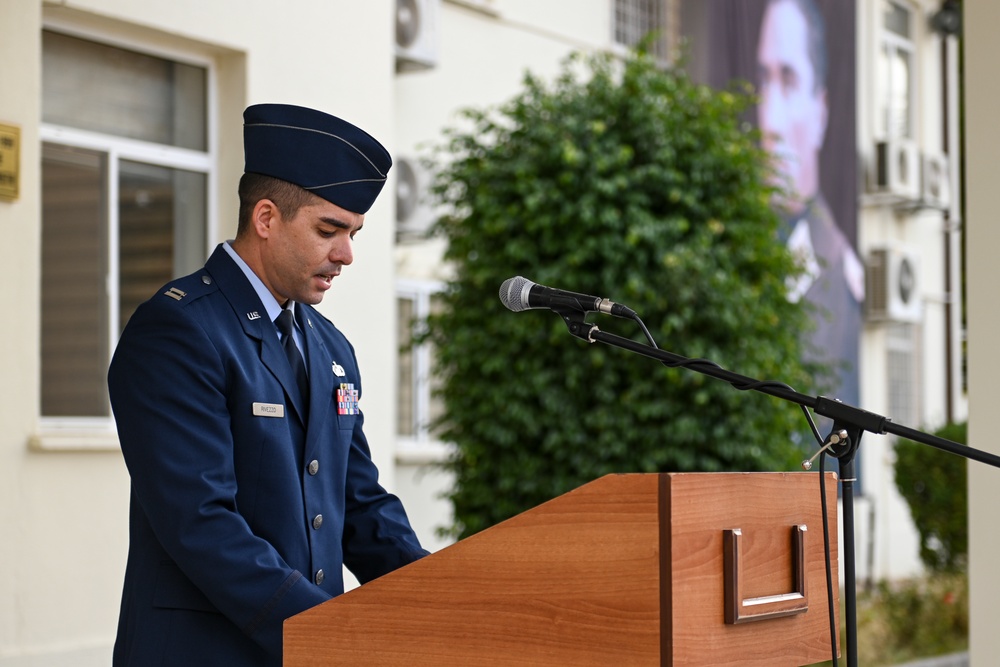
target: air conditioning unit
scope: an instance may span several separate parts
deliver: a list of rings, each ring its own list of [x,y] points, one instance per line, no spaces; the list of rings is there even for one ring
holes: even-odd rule
[[[891,246],[873,248],[869,253],[866,268],[866,294],[865,309],[868,321],[919,322],[922,316],[922,301],[920,290],[919,257],[912,250]]]
[[[403,157],[395,159],[394,169],[396,176],[396,233],[397,241],[417,240],[425,238],[435,219],[434,211],[427,200],[431,174],[414,159]]]
[[[923,154],[921,161],[921,200],[925,205],[936,208],[945,209],[950,206],[951,200],[950,174],[947,156],[940,154]]]
[[[874,185],[875,191],[892,195],[900,200],[915,201],[920,198],[920,169],[919,156],[915,143],[907,140],[878,141],[875,148]]]
[[[440,0],[396,0],[395,27],[395,52],[397,72],[418,70],[432,68],[438,63],[438,40]]]

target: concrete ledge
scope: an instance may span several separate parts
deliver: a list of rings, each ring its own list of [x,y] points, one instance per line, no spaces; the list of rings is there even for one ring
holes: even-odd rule
[[[963,652],[929,658],[898,665],[895,667],[969,667],[969,653]]]

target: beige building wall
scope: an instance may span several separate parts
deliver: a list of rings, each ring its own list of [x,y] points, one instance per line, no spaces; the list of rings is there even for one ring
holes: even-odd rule
[[[997,306],[997,250],[1000,246],[1000,190],[997,179],[997,157],[1000,153],[1000,125],[997,112],[1000,107],[1000,86],[997,81],[996,63],[1000,54],[994,28],[1000,24],[1000,4],[992,2],[964,2],[965,64],[965,130],[967,219],[965,226],[967,237],[969,388],[969,445],[999,455],[1000,412],[996,408],[998,396],[997,379],[1000,375],[1000,312]],[[970,545],[970,661],[976,667],[996,664],[1000,649],[1000,634],[996,631],[999,618],[996,601],[1000,594],[1000,570],[998,566],[1000,546],[996,509],[1000,504],[1000,470],[978,463],[969,463]]]
[[[80,544],[89,540],[90,513],[60,497],[46,479],[75,477],[97,481],[102,489],[121,488],[120,476],[110,471],[114,458],[105,455],[104,461],[71,455],[53,460],[27,452],[27,443],[34,430],[38,389],[38,334],[39,190],[36,166],[40,159],[38,136],[40,59],[24,57],[40,50],[40,9],[37,3],[28,0],[0,5],[0,20],[8,36],[0,42],[0,62],[10,63],[0,69],[0,123],[20,128],[20,190],[18,200],[0,203],[0,227],[6,231],[7,241],[0,245],[0,258],[5,282],[19,276],[16,289],[2,290],[0,302],[4,332],[0,353],[0,483],[0,661],[29,642],[42,645],[49,618],[64,620],[60,611],[67,582],[84,580],[96,559],[94,555],[67,557]],[[100,626],[109,616],[101,613],[102,618],[79,624],[76,641],[98,643],[107,632]],[[111,513],[113,522],[122,516],[115,503],[99,497],[92,506]],[[42,568],[33,567],[32,562],[43,562],[63,573],[54,578]],[[105,572],[120,572],[125,561],[120,557]],[[44,618],[45,629],[28,621],[28,616]],[[41,500],[40,515],[29,504],[39,502],[40,494],[50,494]],[[43,516],[58,517],[52,524]],[[97,606],[109,600],[102,596]]]
[[[964,420],[967,409],[961,389],[959,346],[954,346],[950,376],[946,352],[945,327],[948,298],[957,299],[959,293],[945,294],[947,270],[942,246],[947,224],[944,211],[888,196],[873,186],[876,143],[887,138],[879,127],[878,105],[882,98],[877,62],[883,39],[886,3],[881,0],[863,0],[856,3],[857,23],[856,111],[859,182],[858,251],[863,262],[873,249],[886,247],[914,252],[918,257],[920,320],[910,325],[918,352],[913,364],[917,390],[913,397],[914,415],[898,414],[890,403],[891,384],[888,357],[894,323],[865,321],[860,350],[861,387],[860,408],[891,418],[895,423],[921,430],[933,430],[946,423],[949,412],[944,387],[950,381],[955,388],[951,409],[952,420]],[[856,504],[858,576],[860,580],[905,577],[920,572],[919,543],[907,505],[896,488],[893,470],[895,437],[865,433],[859,455],[863,494]],[[948,92],[941,87],[944,71],[954,80],[957,60],[942,61],[942,42],[947,41],[954,51],[954,38],[944,39],[933,31],[927,18],[940,8],[938,0],[918,0],[904,4],[912,13],[912,41],[914,45],[914,78],[913,141],[920,154],[941,153],[945,138],[944,121]],[[957,253],[953,253],[951,285],[957,286]],[[951,220],[957,220],[958,198],[952,200]],[[960,154],[952,140],[951,154]]]

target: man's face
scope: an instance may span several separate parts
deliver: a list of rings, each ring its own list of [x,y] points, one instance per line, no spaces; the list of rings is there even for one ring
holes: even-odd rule
[[[758,118],[763,137],[763,146],[772,156],[778,184],[785,188],[787,198],[778,203],[795,212],[799,211],[817,193],[819,176],[819,157],[827,122],[826,90],[815,88],[815,74],[808,50],[808,25],[799,8],[792,1],[780,1],[769,6],[762,21],[757,57],[760,100]]]
[[[275,207],[272,220],[261,252],[263,280],[280,304],[288,299],[313,305],[321,302],[332,281],[341,271],[342,267],[353,262],[353,238],[363,225],[364,215],[348,211],[316,196],[312,203],[304,206],[290,219],[283,218]]]

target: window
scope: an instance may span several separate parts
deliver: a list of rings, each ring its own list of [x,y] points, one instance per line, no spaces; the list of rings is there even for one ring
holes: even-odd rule
[[[434,441],[431,423],[443,413],[440,400],[433,395],[436,385],[432,371],[434,360],[433,350],[430,344],[414,345],[414,339],[423,329],[423,324],[437,306],[435,295],[441,291],[442,284],[430,281],[401,281],[397,288],[399,357],[397,391],[397,434],[401,442],[407,445],[425,445]]]
[[[212,169],[208,129],[208,65],[187,63],[47,30],[43,32],[42,159],[41,413],[44,421],[107,428],[111,414],[106,387],[106,372],[116,340],[135,308],[166,281],[199,268],[207,255],[209,182]]]
[[[919,330],[917,325],[906,323],[891,323],[887,330],[888,365],[887,369],[889,413],[895,422],[902,424],[917,424],[922,422],[918,357],[919,343]]]
[[[613,22],[614,42],[624,47],[632,48],[652,35],[653,42],[648,47],[653,54],[662,59],[667,59],[669,38],[668,27],[678,25],[676,21],[668,21],[668,12],[674,9],[676,3],[666,0],[613,0]]]
[[[913,88],[915,53],[912,32],[912,12],[905,5],[889,0],[884,1],[882,35],[876,66],[877,70],[878,110],[877,129],[882,138],[913,138],[913,126],[914,92]]]

